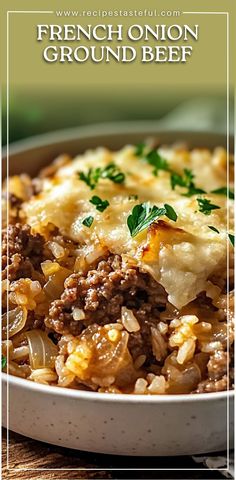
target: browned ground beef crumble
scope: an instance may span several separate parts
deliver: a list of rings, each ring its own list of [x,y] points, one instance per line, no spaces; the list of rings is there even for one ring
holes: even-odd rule
[[[51,305],[48,316],[45,321],[46,326],[61,334],[70,333],[77,336],[81,331],[82,327],[80,322],[73,321],[72,312],[73,307],[78,307],[84,309],[85,315],[84,326],[94,323],[102,325],[116,322],[121,317],[121,307],[125,306],[133,311],[140,324],[141,328],[140,332],[130,334],[129,347],[134,358],[143,353],[152,358],[152,353],[150,341],[150,330],[151,326],[155,326],[159,319],[160,313],[165,307],[166,299],[166,295],[163,288],[154,281],[148,274],[139,272],[138,268],[122,267],[121,257],[117,255],[111,255],[106,259],[99,261],[96,269],[89,271],[85,277],[80,274],[72,274],[65,282],[65,288],[60,300],[55,300]]]
[[[118,255],[108,255],[100,260],[86,274],[76,273],[71,274],[65,281],[64,290],[60,298],[49,302],[48,313],[45,317],[29,310],[27,322],[30,327],[45,329],[56,344],[62,335],[69,334],[77,336],[88,326],[94,324],[103,325],[119,321],[121,314],[121,307],[124,306],[132,310],[140,325],[140,332],[130,333],[128,348],[134,360],[140,355],[146,354],[145,368],[148,370],[151,365],[156,364],[157,373],[163,365],[164,358],[159,361],[154,357],[151,341],[151,328],[156,326],[160,320],[161,314],[166,310],[168,318],[168,307],[170,318],[178,315],[178,311],[168,303],[165,290],[147,273],[142,272],[136,267],[122,264],[122,258]],[[18,224],[8,226],[8,249],[7,245],[7,231],[3,232],[2,254],[3,278],[7,278],[7,263],[8,265],[8,277],[10,282],[23,278],[38,279],[42,286],[45,282],[40,265],[46,259],[53,259],[43,236],[39,234],[32,234],[30,226]],[[227,379],[227,368],[229,361],[229,354],[224,351],[217,351],[207,357],[206,372],[205,378],[198,385],[194,393],[213,392],[224,390],[232,383],[232,378]],[[217,310],[204,295],[199,295],[195,302],[200,308],[204,308],[209,311]],[[62,237],[54,230],[54,238],[60,244],[72,249],[76,248],[71,241]],[[79,322],[73,320],[73,311],[74,307],[84,309],[85,319]]]
[[[32,278],[37,271],[40,270],[40,264],[46,257],[50,256],[49,252],[44,252],[45,244],[45,239],[39,234],[32,235],[30,225],[22,225],[18,223],[14,225],[10,224],[8,228],[8,235],[6,228],[3,232],[2,249],[2,259],[3,279],[7,277],[7,267],[8,269],[8,279],[11,281],[21,278]]]

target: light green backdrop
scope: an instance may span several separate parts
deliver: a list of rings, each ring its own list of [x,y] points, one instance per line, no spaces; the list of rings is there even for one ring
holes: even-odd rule
[[[7,20],[7,10],[12,12],[8,14],[9,30],[9,85],[10,141],[50,130],[97,122],[133,119],[158,119],[183,102],[194,99],[190,124],[194,122],[195,110],[200,102],[203,113],[197,115],[196,128],[200,129],[201,118],[205,129],[204,119],[215,116],[213,125],[226,126],[227,35],[227,30],[230,45],[229,56],[230,67],[229,78],[231,89],[233,85],[233,50],[235,33],[234,0],[178,0],[168,0],[149,0],[148,4],[142,0],[120,0],[116,2],[91,0],[50,1],[42,0],[3,0],[1,8],[1,66],[3,90],[3,127],[5,127],[6,108]],[[118,64],[114,62],[107,64],[76,64],[49,64],[42,60],[42,51],[48,42],[36,42],[36,27],[37,23],[79,23],[83,25],[101,23],[121,23],[126,26],[136,23],[155,25],[156,23],[190,25],[199,24],[199,40],[191,43],[193,47],[193,54],[186,64],[142,64],[138,61],[131,64]],[[207,12],[229,12],[227,29],[227,15],[223,14],[196,15],[185,13],[178,17],[137,17],[110,17],[105,19],[88,17],[78,18],[58,17],[54,14],[26,13],[16,13],[16,10],[52,10],[135,9],[173,10]],[[178,121],[181,128],[181,115]]]

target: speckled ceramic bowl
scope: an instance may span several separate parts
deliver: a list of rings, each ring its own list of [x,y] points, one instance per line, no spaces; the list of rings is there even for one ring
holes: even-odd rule
[[[184,455],[224,450],[227,445],[227,411],[233,399],[232,392],[228,393],[217,393],[193,395],[153,396],[143,396],[112,394],[101,394],[71,390],[63,388],[46,386],[34,383],[14,377],[9,377],[9,393],[8,414],[9,428],[17,432],[35,439],[75,449],[104,453],[127,455]],[[3,395],[4,425],[7,425],[6,405],[7,391],[6,374],[3,374]],[[232,430],[232,426],[228,430],[228,435]]]
[[[146,396],[103,394],[46,386],[3,374],[3,424],[14,431],[35,439],[62,446],[81,450],[122,455],[185,455],[218,451],[228,448],[233,438],[233,392],[224,392],[198,395]],[[156,136],[163,144],[184,140],[191,146],[202,146],[213,147],[217,145],[225,145],[225,137],[216,134],[170,131],[162,131],[161,124],[143,123],[83,128],[46,135],[10,146],[10,155],[9,170],[10,174],[18,174],[25,171],[33,175],[41,168],[52,161],[58,154],[67,153],[74,155],[97,146],[105,146],[117,149],[128,143],[137,143],[148,136]],[[6,160],[3,164],[3,176],[6,165]]]

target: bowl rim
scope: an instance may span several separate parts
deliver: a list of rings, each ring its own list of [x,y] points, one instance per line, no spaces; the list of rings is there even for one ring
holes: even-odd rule
[[[32,136],[12,143],[2,148],[2,159],[5,160],[8,153],[9,159],[13,155],[17,155],[29,150],[52,145],[56,143],[60,143],[81,138],[99,137],[105,133],[109,136],[118,136],[124,133],[149,135],[157,129],[156,134],[157,136],[163,133],[186,135],[196,137],[211,135],[220,138],[226,137],[224,133],[210,130],[209,131],[191,130],[169,127],[161,120],[137,120],[133,121],[121,121],[117,122],[93,124],[57,130]],[[40,393],[45,394],[51,393],[57,396],[68,396],[72,398],[105,402],[116,401],[119,403],[151,403],[153,404],[203,401],[215,401],[233,398],[234,390],[229,390],[218,392],[191,394],[148,395],[138,394],[101,393],[42,384],[1,372],[3,382],[9,387],[15,386]]]
[[[5,144],[2,149],[2,155],[3,161],[9,153],[9,158],[13,155],[20,154],[31,149],[35,149],[52,145],[56,143],[60,143],[81,138],[81,140],[92,137],[98,137],[106,133],[109,136],[127,134],[127,133],[134,134],[154,135],[156,130],[156,135],[165,133],[180,135],[196,136],[197,137],[210,135],[216,137],[226,138],[226,134],[222,132],[210,130],[196,130],[176,128],[172,126],[168,127],[164,121],[165,120],[136,120],[134,121],[120,121],[107,123],[105,122],[86,125],[75,127],[71,127],[64,129],[60,129],[35,135],[9,143],[8,148]],[[228,138],[233,139],[233,135],[230,134]]]
[[[14,386],[22,388],[25,390],[31,390],[43,394],[50,394],[62,397],[68,397],[79,400],[90,400],[98,402],[105,402],[132,403],[149,403],[153,404],[170,403],[186,403],[200,401],[207,401],[230,400],[234,395],[234,389],[217,392],[189,394],[150,395],[138,394],[131,394],[123,393],[125,394],[113,393],[101,393],[82,390],[71,389],[69,388],[42,384],[18,377],[2,372],[2,381],[6,384],[7,388]]]

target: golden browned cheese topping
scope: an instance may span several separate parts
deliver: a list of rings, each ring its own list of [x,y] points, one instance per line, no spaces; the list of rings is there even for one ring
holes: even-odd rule
[[[212,152],[206,149],[197,149],[190,151],[184,149],[161,147],[158,152],[168,161],[169,167],[181,176],[185,168],[193,172],[195,185],[208,193],[203,196],[219,207],[206,215],[200,211],[197,199],[200,195],[184,196],[181,187],[171,188],[170,175],[169,171],[160,170],[157,176],[153,175],[153,167],[146,161],[135,154],[135,147],[127,146],[118,152],[111,152],[103,148],[86,152],[58,170],[53,177],[44,179],[42,192],[23,205],[27,223],[31,225],[34,231],[46,233],[49,224],[54,224],[63,235],[79,243],[83,257],[89,260],[97,250],[120,254],[131,258],[142,269],[149,272],[166,290],[170,302],[179,309],[191,301],[201,292],[206,291],[208,295],[214,296],[214,287],[208,279],[222,266],[226,265],[226,260],[229,230],[227,224],[227,202],[230,211],[233,202],[225,196],[208,192],[224,187],[227,179],[227,160],[225,151],[219,148]],[[148,202],[150,206],[162,207],[167,203],[173,207],[178,217],[176,223],[165,216],[135,236],[131,236],[127,223],[127,219],[135,205]],[[89,168],[105,167],[113,161],[125,175],[125,183],[115,183],[105,178],[101,178],[93,190],[80,178],[78,172],[88,173]],[[90,201],[93,194],[110,204],[101,212]],[[94,217],[90,228],[82,223],[89,216]],[[209,225],[214,227],[219,233],[209,228]]]

